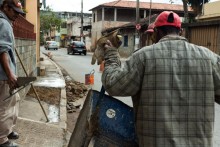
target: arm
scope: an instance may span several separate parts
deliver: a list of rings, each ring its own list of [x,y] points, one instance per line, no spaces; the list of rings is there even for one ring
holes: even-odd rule
[[[5,52],[4,52],[0,54],[0,63],[2,66],[8,78],[8,83],[10,88],[13,89],[17,88],[17,82],[16,84],[17,78],[13,73],[10,68],[9,63],[9,58],[7,53]]]
[[[123,68],[121,68],[121,64],[119,54],[117,49],[113,48],[108,48],[110,49],[105,50],[105,68],[102,75],[102,81],[103,85],[108,93],[111,95],[118,96],[132,96],[136,94],[139,90],[141,86],[143,74],[144,72],[143,55],[138,52],[132,55],[125,63]]]
[[[213,76],[215,92],[215,102],[219,104],[220,104],[220,56],[216,55],[214,55],[216,59],[216,62],[214,62],[213,67]]]

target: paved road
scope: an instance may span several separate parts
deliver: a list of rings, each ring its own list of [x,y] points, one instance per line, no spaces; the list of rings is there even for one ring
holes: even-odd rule
[[[95,83],[93,87],[92,88],[96,90],[100,90],[101,88],[101,72],[99,72],[99,66],[97,65],[92,65],[90,64],[92,55],[91,53],[88,53],[87,56],[81,55],[67,55],[66,49],[64,48],[60,48],[62,49],[54,50],[50,50],[50,51],[53,55],[53,60],[59,65],[64,68],[73,79],[80,82],[84,83],[85,81],[85,74],[89,73],[90,71],[94,69],[95,71],[94,77],[95,77],[94,83]],[[217,103],[216,105],[215,110],[215,116],[216,114],[215,120],[214,139],[214,147],[220,147],[220,107]],[[131,100],[129,97],[123,98],[118,97],[120,100],[129,105],[133,105],[131,104]],[[47,53],[48,51],[49,50],[44,50],[44,48],[41,48],[41,51]]]
[[[52,54],[52,58],[55,62],[56,63],[66,70],[72,79],[78,81],[82,83],[85,83],[85,74],[86,74],[90,73],[93,69],[95,70],[94,77],[94,85],[90,87],[92,87],[92,89],[100,91],[102,85],[101,80],[102,71],[101,73],[99,70],[100,66],[96,65],[91,65],[92,53],[87,53],[87,55],[86,56],[77,54],[73,55],[68,55],[65,47],[57,50],[45,50],[44,47],[41,47],[41,51],[45,53],[51,52]],[[118,99],[131,106],[132,106],[131,97],[115,97]]]

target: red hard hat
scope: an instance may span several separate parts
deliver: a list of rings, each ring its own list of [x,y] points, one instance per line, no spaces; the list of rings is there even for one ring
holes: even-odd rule
[[[154,23],[151,23],[151,25],[150,23],[146,32],[149,33],[153,33],[154,31],[154,27],[155,27]]]
[[[181,21],[179,16],[175,13],[171,11],[165,11],[161,13],[157,16],[157,17],[154,24],[155,24],[155,27],[168,26],[173,26],[179,28],[181,28]]]

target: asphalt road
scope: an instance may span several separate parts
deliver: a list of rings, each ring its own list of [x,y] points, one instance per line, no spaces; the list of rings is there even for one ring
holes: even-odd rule
[[[102,85],[101,80],[102,71],[101,73],[100,70],[100,66],[96,64],[95,65],[91,65],[92,53],[87,53],[86,57],[85,55],[74,54],[76,55],[67,54],[66,48],[61,48],[57,50],[45,50],[44,47],[41,47],[41,51],[44,53],[46,53],[51,52],[53,61],[64,69],[66,70],[66,71],[73,80],[83,83],[85,83],[85,74],[89,74],[94,68],[95,73],[94,74],[94,85],[90,87],[95,90],[100,91]],[[118,99],[131,106],[132,106],[131,98],[129,97],[115,97]]]

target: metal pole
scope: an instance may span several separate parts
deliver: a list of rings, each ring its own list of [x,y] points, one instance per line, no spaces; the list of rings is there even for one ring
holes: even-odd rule
[[[80,29],[81,42],[83,42],[83,0],[81,0],[81,31]]]
[[[152,0],[150,0],[150,4],[149,15],[149,23],[148,26],[151,22],[151,14],[152,4]]]
[[[42,109],[47,121],[48,123],[49,121],[49,120],[43,107],[40,100],[38,95],[34,87],[33,86],[32,82],[31,84],[31,88],[32,88],[39,103],[41,108]],[[26,70],[20,57],[16,48],[15,47],[16,54],[18,58],[25,73],[28,78],[28,74]]]
[[[135,33],[136,31],[135,36],[135,50],[139,48],[139,44],[140,43],[139,39],[140,41],[139,36],[139,29],[138,31],[135,27],[136,30]],[[136,3],[136,25],[139,24],[139,0],[137,0]]]
[[[203,16],[204,14],[204,0],[203,0],[202,13]]]

